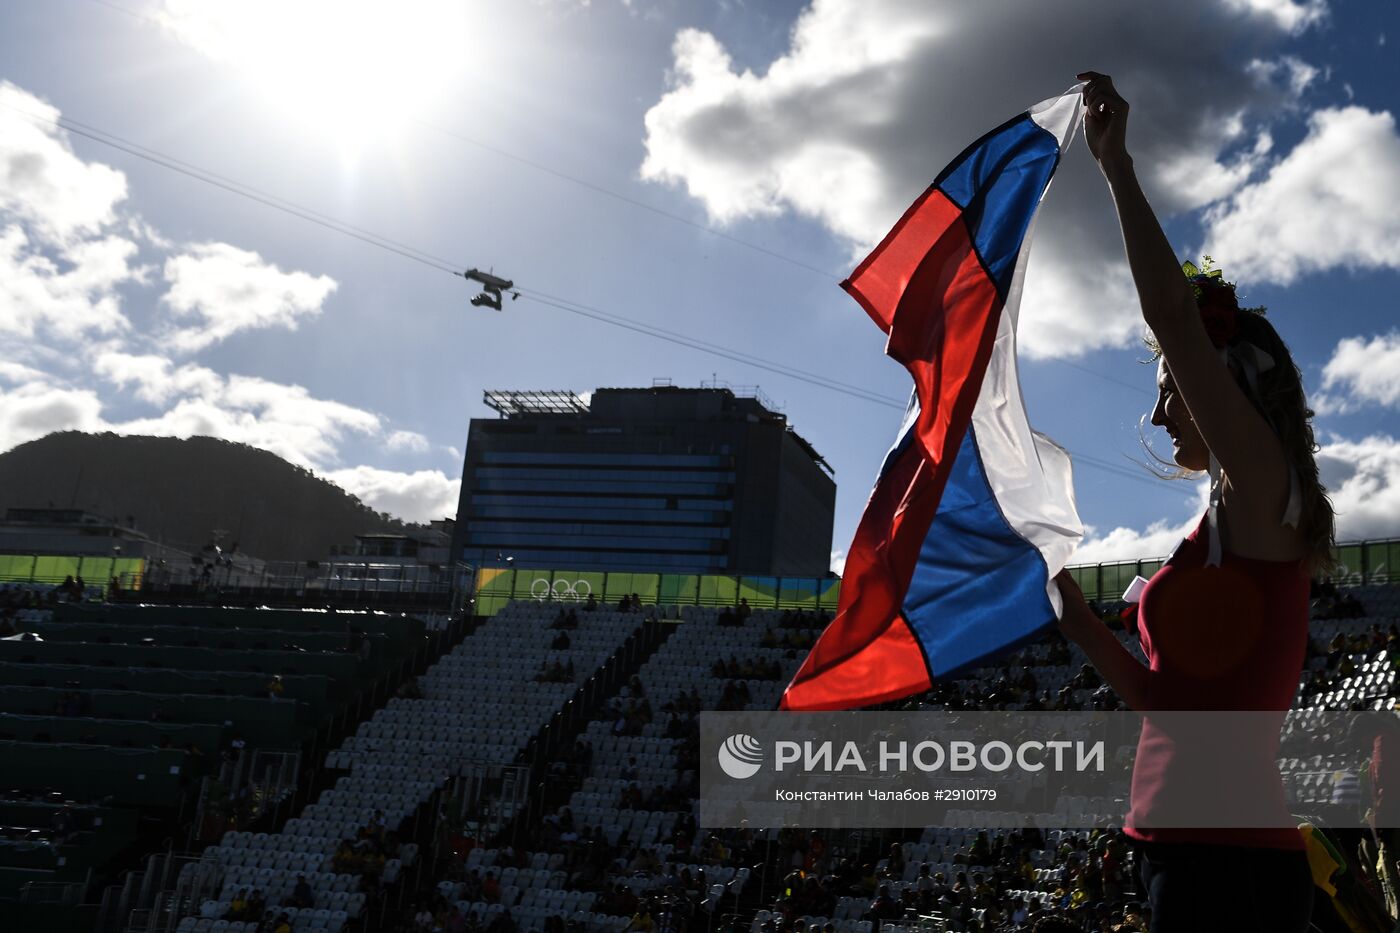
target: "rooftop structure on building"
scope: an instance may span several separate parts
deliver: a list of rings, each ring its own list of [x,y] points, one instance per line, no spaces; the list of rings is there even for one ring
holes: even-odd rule
[[[824,575],[829,565],[835,486],[830,466],[758,389],[711,383],[689,388],[662,383],[644,388],[600,388],[583,396],[570,391],[487,391],[483,401],[500,417],[471,420],[452,554],[474,565],[769,575]]]

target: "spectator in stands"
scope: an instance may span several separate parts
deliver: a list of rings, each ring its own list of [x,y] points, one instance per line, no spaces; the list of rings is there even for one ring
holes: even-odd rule
[[[598,604],[595,596],[590,592],[583,608],[586,611],[593,611],[597,609]]]
[[[283,683],[281,675],[274,675],[265,687],[268,698],[273,699],[281,699],[285,692],[285,687]]]
[[[278,915],[272,927],[272,933],[292,933],[292,927],[288,913],[283,912]]]
[[[482,900],[487,903],[497,903],[500,899],[500,884],[494,872],[488,871],[482,881],[481,890]]]
[[[651,912],[651,904],[649,900],[643,901],[631,918],[622,933],[654,933],[656,927]]]
[[[230,904],[230,908],[226,919],[238,921],[241,921],[247,918],[249,905],[248,900],[249,893],[247,888],[242,888],[235,895]]]
[[[341,841],[332,857],[332,869],[339,874],[353,874],[357,873],[359,861],[352,840],[346,839]]]
[[[296,883],[287,903],[300,909],[309,909],[314,907],[315,898],[312,890],[304,874],[298,874]]]
[[[263,917],[266,911],[266,899],[260,889],[254,888],[248,897],[246,909],[245,913],[246,919],[251,920]]]
[[[560,631],[552,640],[550,646],[550,650],[565,650],[569,649],[571,645],[571,641],[566,631]]]
[[[508,907],[497,916],[488,929],[490,933],[518,933],[518,927]]]
[[[890,893],[888,885],[882,883],[878,888],[875,897],[862,918],[878,924],[887,920],[892,920],[900,916],[901,910],[898,903]]]

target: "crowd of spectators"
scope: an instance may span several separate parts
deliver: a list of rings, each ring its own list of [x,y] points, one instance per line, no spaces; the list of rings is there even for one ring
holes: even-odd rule
[[[62,603],[80,602],[90,598],[101,599],[102,587],[89,587],[81,576],[68,575],[59,585],[52,586],[21,582],[0,584],[0,619],[8,619],[13,628],[15,614],[18,610],[51,608]]]
[[[654,714],[650,701],[639,678],[634,676],[618,695],[610,700],[599,717],[611,721],[613,735],[642,735],[643,727],[653,722]]]
[[[382,878],[387,863],[400,855],[401,841],[396,832],[389,830],[382,810],[375,810],[374,815],[366,826],[360,828],[355,837],[341,840],[332,857],[333,870],[337,873]]]
[[[1365,607],[1355,595],[1339,588],[1330,581],[1313,582],[1312,587],[1310,608],[1312,620],[1338,619],[1342,620],[1362,618],[1366,615]]]

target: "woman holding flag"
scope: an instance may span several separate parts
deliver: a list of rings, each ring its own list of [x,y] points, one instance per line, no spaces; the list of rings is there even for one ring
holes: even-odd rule
[[[1254,309],[1239,309],[1232,286],[1216,271],[1180,267],[1136,179],[1125,139],[1129,106],[1105,74],[1083,72],[1086,141],[1112,192],[1152,349],[1159,357],[1156,403],[1150,420],[1172,437],[1174,461],[1183,474],[1206,472],[1212,479],[1210,506],[1200,523],[1140,594],[1139,633],[1149,664],[1140,663],[1095,616],[1067,572],[1056,578],[1065,601],[1060,630],[1081,647],[1118,695],[1134,710],[1286,711],[1292,702],[1305,656],[1310,576],[1331,566],[1333,510],[1318,480],[1313,432],[1298,369],[1274,328]],[[1260,930],[1307,930],[1314,893],[1302,836],[1295,828],[1154,828],[1145,816],[1184,781],[1201,779],[1185,748],[1147,719],[1139,745],[1125,830],[1137,843],[1142,876],[1152,908],[1151,931]],[[1286,817],[1281,785],[1261,780],[1255,791]],[[1260,756],[1258,775],[1278,773],[1274,761]]]

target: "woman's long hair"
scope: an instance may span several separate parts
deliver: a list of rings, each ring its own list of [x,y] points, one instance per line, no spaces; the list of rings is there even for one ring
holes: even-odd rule
[[[1238,315],[1238,340],[1252,344],[1269,355],[1275,364],[1257,377],[1257,392],[1251,390],[1245,374],[1232,366],[1232,372],[1241,389],[1277,434],[1287,459],[1299,479],[1301,498],[1301,515],[1298,527],[1307,547],[1305,562],[1310,574],[1316,577],[1329,577],[1337,568],[1335,550],[1335,518],[1332,504],[1320,480],[1315,455],[1318,449],[1311,420],[1315,414],[1307,405],[1300,371],[1282,338],[1262,314],[1242,311]],[[1165,478],[1183,478],[1192,474],[1165,460],[1154,452],[1143,437],[1148,454],[1164,469],[1154,469],[1154,473]],[[1160,355],[1160,349],[1150,331],[1143,340],[1155,355]]]

